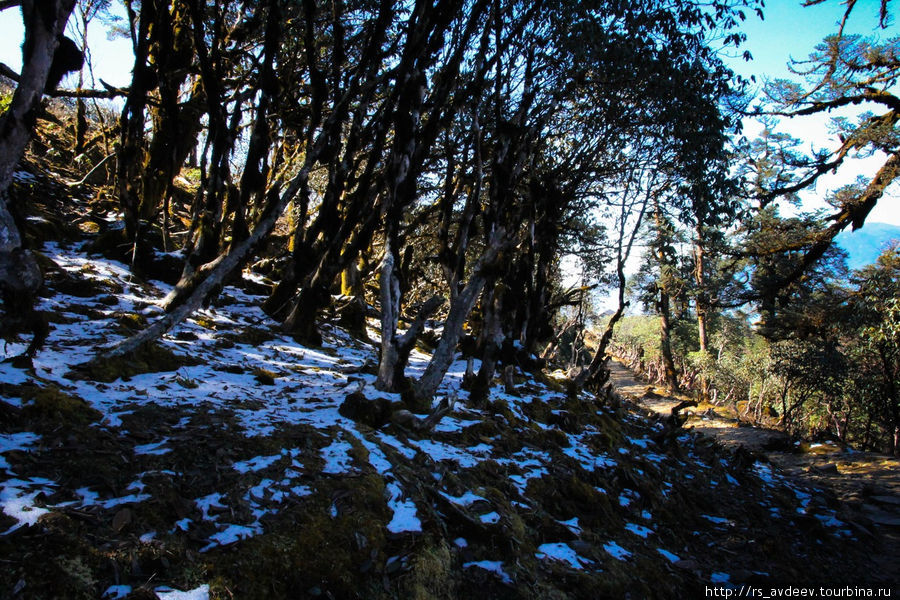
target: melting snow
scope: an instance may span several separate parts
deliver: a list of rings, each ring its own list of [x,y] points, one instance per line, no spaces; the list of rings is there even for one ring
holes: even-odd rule
[[[484,560],[480,561],[463,563],[463,568],[469,568],[476,567],[493,573],[498,576],[503,583],[512,584],[512,580],[508,574],[504,571],[502,561],[497,561]]]
[[[602,469],[614,467],[616,462],[600,453],[587,447],[582,441],[584,434],[576,436],[577,435],[567,434],[570,443],[569,447],[562,449],[563,453],[575,459],[586,471],[593,472],[598,468]]]
[[[117,600],[127,597],[132,591],[132,587],[128,585],[111,585],[103,593],[102,598],[106,599]]]
[[[229,301],[221,308],[203,309],[159,341],[162,346],[179,354],[190,352],[207,365],[183,367],[174,373],[151,373],[109,383],[69,380],[63,376],[71,365],[89,358],[98,339],[114,343],[123,338],[113,313],[140,313],[154,318],[162,311],[149,302],[171,288],[158,283],[156,291],[131,283],[126,266],[46,244],[46,253],[64,269],[95,280],[110,280],[123,286],[128,292],[109,297],[113,303],[93,306],[103,316],[89,319],[71,308],[84,300],[62,294],[41,299],[40,309],[64,316],[73,323],[55,323],[45,349],[35,359],[35,372],[49,381],[65,386],[68,392],[83,399],[103,414],[100,429],[123,428],[123,417],[135,413],[135,403],[190,410],[195,417],[220,412],[234,414],[219,427],[236,427],[246,437],[270,435],[285,425],[308,425],[329,436],[329,444],[320,450],[325,475],[342,475],[355,471],[348,435],[355,437],[368,452],[368,463],[385,480],[385,501],[393,516],[386,527],[391,534],[422,531],[415,504],[393,472],[395,457],[414,462],[428,456],[435,464],[435,480],[441,482],[444,470],[469,469],[491,459],[506,470],[509,481],[524,498],[530,480],[547,475],[557,456],[527,446],[510,456],[495,456],[495,448],[487,442],[463,448],[447,441],[480,421],[481,413],[463,408],[455,415],[445,417],[434,429],[440,439],[404,440],[381,432],[363,434],[337,410],[349,384],[342,365],[358,366],[373,355],[336,329],[324,327],[327,339],[322,349],[305,348],[282,335],[254,345],[236,341],[229,347],[221,346],[221,332],[272,325],[254,297],[229,286],[224,291]],[[298,480],[308,475],[296,448],[275,454],[258,456],[235,462],[231,476],[245,486],[238,492],[212,493],[194,500],[205,528],[215,529],[203,551],[263,533],[262,517],[276,513],[288,499],[313,494],[312,488]],[[48,479],[10,479],[0,484],[0,506],[16,523],[6,533],[32,524],[54,507],[36,506],[40,494],[51,496],[56,485]],[[597,450],[591,433],[569,434],[562,452],[588,472],[613,468],[617,461]],[[104,498],[85,486],[77,489],[76,505],[109,509],[150,499],[140,478],[120,497]],[[0,433],[0,473],[11,468],[3,453],[28,450],[42,439],[31,432]],[[541,544],[536,556],[582,570],[589,562],[562,542]],[[675,460],[646,450],[654,446],[648,437],[628,437],[632,455],[656,464]],[[169,600],[209,598],[208,585],[184,592],[157,588],[158,597]],[[173,451],[167,436],[157,442],[134,445],[135,455],[165,455]],[[439,393],[458,388],[466,368],[466,360],[455,360]],[[506,583],[513,583],[500,561],[464,562],[463,567],[488,570]],[[0,362],[0,380],[13,384],[27,382],[28,372]],[[249,508],[249,523],[220,523],[222,514],[238,519],[225,510],[234,503]],[[498,391],[493,397],[506,401],[515,416],[525,420],[525,399]],[[465,508],[486,499],[468,490],[458,496],[440,492],[450,501]],[[784,482],[766,463],[752,467],[767,486]],[[633,554],[612,541],[602,546],[614,559],[625,560]],[[273,385],[260,385],[252,373],[257,366],[277,374]],[[429,357],[414,351],[408,374],[421,374]],[[532,389],[528,401],[559,404],[555,394]],[[625,529],[643,539],[653,532],[652,528],[627,522]],[[109,586],[103,597],[118,598],[131,592],[130,586]],[[624,489],[617,501],[625,508],[639,497],[634,491]],[[372,387],[374,376],[362,373],[357,376],[367,383],[364,394],[383,395]],[[186,517],[174,523],[170,532],[189,530],[195,522]],[[816,516],[828,527],[841,527],[833,513]],[[576,535],[582,535],[578,518],[560,522]],[[501,516],[495,510],[477,517],[484,523],[497,523]],[[6,356],[24,351],[24,344],[12,343],[3,348]],[[791,487],[804,509],[810,502],[810,494]],[[199,426],[189,417],[183,417],[173,429]],[[238,367],[235,374],[210,368],[215,363]],[[672,563],[680,558],[659,547],[656,551]],[[728,524],[727,518],[702,515],[715,524]],[[728,582],[728,574],[712,573],[713,582]],[[155,539],[155,531],[139,536],[145,544]],[[459,537],[453,543],[461,549],[469,544]],[[283,457],[283,474],[272,473]],[[739,486],[738,480],[726,473],[727,482]],[[651,514],[645,510],[640,516],[650,524]],[[16,398],[0,400],[19,406]],[[267,478],[254,475],[268,468]],[[463,403],[468,392],[457,390]],[[338,517],[338,505],[332,504],[333,516]],[[532,380],[521,387],[539,386]],[[528,507],[512,499],[513,506]]]
[[[356,437],[368,451],[370,463],[376,471],[384,477],[386,482],[385,489],[388,507],[392,510],[393,516],[387,527],[388,531],[395,534],[410,532],[418,532],[422,530],[416,507],[412,500],[403,498],[404,494],[402,489],[390,469],[392,465],[382,450],[374,443],[370,441],[356,429],[351,429],[350,433]]]
[[[630,444],[638,447],[642,449],[647,449],[650,444],[654,442],[648,438],[637,438],[639,439],[628,437],[628,440]]]
[[[352,447],[349,443],[343,440],[338,436],[329,445],[322,449],[321,453],[322,457],[325,462],[325,466],[321,472],[331,474],[339,474],[348,472],[351,468],[351,457],[349,453]]]
[[[180,591],[169,588],[156,588],[155,592],[160,600],[209,600],[209,586],[205,584],[197,588],[189,591]]]
[[[223,498],[223,495],[219,493],[213,493],[206,496],[196,499],[195,503],[201,511],[203,520],[217,521],[219,515],[213,516],[209,516],[209,510],[215,508],[223,509],[227,507],[219,501]]]
[[[392,447],[408,460],[412,460],[416,455],[416,450],[406,445],[395,437],[378,431],[377,437],[382,441]]]
[[[680,559],[678,556],[668,551],[661,548],[657,548],[657,552],[666,558],[669,562],[674,563],[679,561]]]
[[[138,455],[164,455],[172,450],[164,445],[168,442],[168,438],[163,438],[160,442],[152,443],[134,446],[134,453]]]
[[[487,501],[484,497],[477,495],[470,491],[467,491],[460,496],[453,496],[442,491],[439,493],[453,503],[462,506],[467,507],[479,501]]]
[[[275,455],[265,456],[259,456],[243,461],[236,462],[232,465],[234,469],[241,473],[255,472],[266,468],[270,466],[280,459],[282,456],[280,453]]]
[[[210,536],[208,545],[202,548],[199,552],[205,552],[218,545],[227,545],[236,542],[241,539],[246,539],[262,533],[262,529],[260,525],[250,526],[235,524],[226,524],[224,529]]]
[[[609,554],[616,559],[624,561],[632,555],[629,551],[623,548],[613,541],[611,541],[603,545],[603,549]]]
[[[433,460],[437,462],[444,461],[451,461],[456,463],[462,468],[472,468],[489,457],[492,447],[484,443],[474,446],[466,448],[461,448],[445,443],[437,441],[424,439],[426,440],[410,440],[409,443],[415,446]]]
[[[641,525],[630,523],[625,524],[625,529],[634,534],[642,538],[647,538],[651,534],[655,532],[651,529]]]
[[[582,570],[585,564],[591,562],[580,556],[566,544],[562,543],[547,543],[539,546],[538,551],[535,555],[538,559],[556,560],[567,564],[571,569]]]
[[[141,535],[139,538],[139,541],[146,544],[149,543],[156,538],[156,531],[151,531]]]
[[[582,529],[579,523],[579,519],[576,517],[565,521],[559,521],[559,523],[567,527],[573,534],[577,535],[581,535]]]
[[[24,526],[33,526],[41,516],[50,513],[48,509],[39,507],[34,504],[35,497],[42,491],[26,492],[20,488],[10,485],[6,485],[0,491],[0,504],[5,514],[15,519],[17,523],[1,534],[6,535]]]
[[[390,482],[385,486],[387,494],[389,494],[388,505],[394,513],[392,519],[387,526],[388,531],[392,533],[417,532],[421,531],[421,522],[418,517],[415,505],[411,500],[402,498],[403,494],[402,490],[397,482]]]
[[[18,432],[10,434],[0,434],[0,468],[9,470],[10,465],[2,455],[5,452],[26,450],[40,439],[39,435],[29,432]]]
[[[486,524],[495,524],[499,522],[501,517],[497,512],[493,511],[479,516],[480,521]]]

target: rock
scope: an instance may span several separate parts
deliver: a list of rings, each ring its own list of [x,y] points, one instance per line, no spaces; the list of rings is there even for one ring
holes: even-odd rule
[[[845,519],[844,520],[857,536],[869,538],[874,538],[873,533],[869,529],[858,523],[854,521]]]
[[[123,508],[116,513],[112,521],[112,527],[116,532],[120,531],[132,521],[132,511],[128,508]]]
[[[863,504],[861,508],[866,518],[876,525],[895,527],[900,527],[900,518],[897,514],[885,511],[871,504]]]
[[[384,398],[368,399],[360,390],[347,395],[339,408],[339,412],[342,416],[367,425],[374,428],[382,427],[390,421],[393,410],[393,403],[388,399]]]
[[[673,563],[674,566],[680,569],[691,571],[699,570],[699,565],[696,560],[690,559],[681,559]]]
[[[883,505],[900,506],[900,498],[895,496],[879,495],[874,496],[870,496],[870,500]]]
[[[828,463],[821,465],[812,465],[806,471],[812,474],[828,475],[831,474],[839,474],[839,472],[836,464],[832,463]]]
[[[572,549],[581,554],[585,555],[589,554],[592,550],[592,545],[589,543],[582,540],[575,540],[568,544]]]

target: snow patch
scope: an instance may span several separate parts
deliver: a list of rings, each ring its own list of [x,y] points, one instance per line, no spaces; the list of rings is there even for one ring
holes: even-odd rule
[[[166,447],[165,444],[169,441],[168,438],[164,438],[158,442],[139,445],[134,447],[134,453],[137,455],[162,455],[171,451],[171,448]]]
[[[654,530],[644,526],[632,523],[628,523],[624,526],[626,530],[642,538],[646,539],[650,534],[654,533]]]
[[[351,457],[349,453],[352,449],[352,446],[338,436],[327,446],[321,450],[321,456],[325,462],[325,466],[321,472],[328,474],[341,474],[351,471]]]
[[[50,513],[48,509],[36,506],[34,500],[43,490],[28,492],[9,484],[0,489],[0,504],[4,513],[18,522],[0,535],[6,535],[24,526],[33,526],[41,516]]]
[[[233,463],[233,468],[241,473],[255,472],[267,468],[283,457],[280,453],[275,455],[265,456],[259,456],[246,460]]]
[[[391,521],[387,526],[388,531],[395,534],[407,532],[420,532],[422,529],[421,522],[417,516],[415,504],[410,499],[403,499],[403,493],[398,483],[394,482],[390,482],[385,487],[387,493],[389,494],[388,505],[394,513]]]
[[[618,545],[615,541],[611,541],[603,545],[603,549],[614,558],[619,560],[624,561],[631,557],[632,553]]]
[[[495,524],[499,522],[501,517],[496,511],[493,511],[479,516],[479,520],[483,523],[488,524]]]
[[[127,597],[132,591],[132,587],[128,585],[111,585],[102,593],[102,599],[119,600]]]
[[[494,574],[505,584],[512,584],[512,578],[503,570],[503,562],[499,561],[481,560],[483,561],[478,561],[463,563],[463,568],[469,568],[476,567],[490,572]]]
[[[539,546],[535,557],[542,560],[555,560],[567,564],[571,569],[582,570],[590,561],[580,556],[565,543],[547,543]]]
[[[160,600],[209,600],[209,586],[205,584],[190,591],[180,591],[169,588],[156,588],[155,593]]]
[[[680,559],[678,556],[666,550],[661,548],[657,548],[657,552],[666,558],[670,563],[674,563],[679,561]]]

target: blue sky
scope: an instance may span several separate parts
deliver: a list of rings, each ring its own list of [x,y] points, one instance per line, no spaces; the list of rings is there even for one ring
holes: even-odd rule
[[[836,32],[845,8],[843,2],[829,0],[817,6],[803,7],[802,0],[768,0],[764,9],[765,20],[761,20],[750,11],[741,29],[748,35],[745,47],[753,56],[754,60],[748,63],[741,60],[733,61],[731,66],[745,76],[765,74],[770,77],[791,77],[786,66],[789,58],[804,59],[825,36]],[[877,29],[878,23],[877,19],[879,0],[858,0],[844,33],[870,35],[874,32],[882,38],[900,36],[900,27],[895,22],[886,30]]]
[[[133,55],[130,40],[119,38],[111,41],[107,39],[106,29],[98,19],[91,23],[89,30],[89,46],[93,55],[94,70],[97,77],[115,86],[126,87],[130,84]],[[23,37],[23,31],[20,11],[15,8],[0,12],[0,61],[11,67],[17,73],[21,66],[21,45]],[[124,14],[121,4],[115,1],[116,12]]]

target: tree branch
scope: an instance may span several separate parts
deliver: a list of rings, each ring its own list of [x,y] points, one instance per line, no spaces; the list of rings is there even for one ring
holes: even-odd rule
[[[108,84],[101,80],[101,82],[106,89],[102,90],[96,89],[78,89],[74,90],[58,89],[47,93],[46,96],[54,97],[83,98],[101,98],[110,99],[122,96],[127,96],[129,90],[125,88],[117,88]],[[0,75],[5,76],[18,84],[21,76],[4,63],[0,62]]]

